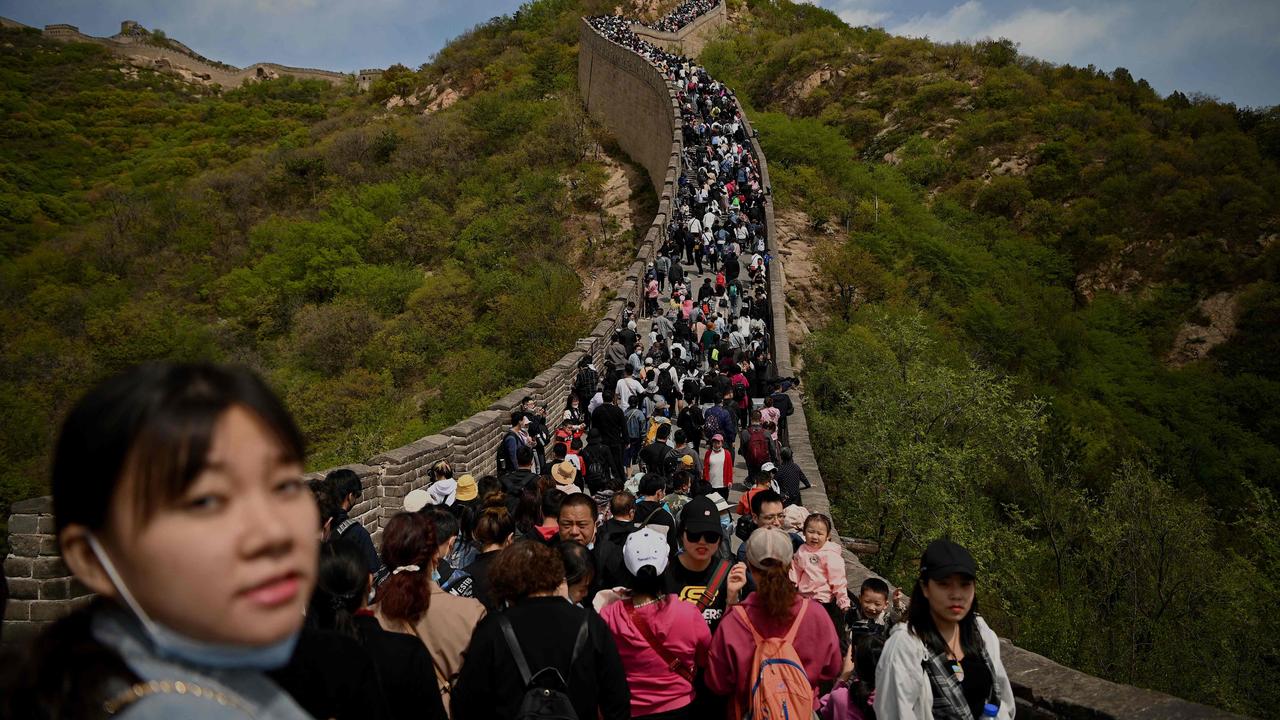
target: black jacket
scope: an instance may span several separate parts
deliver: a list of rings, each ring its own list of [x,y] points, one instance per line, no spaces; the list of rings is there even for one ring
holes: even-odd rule
[[[314,717],[359,720],[365,718],[388,718],[389,714],[377,667],[370,655],[356,639],[331,631],[304,628],[289,663],[280,669],[269,672],[268,676],[293,697],[297,704]]]
[[[509,619],[532,674],[549,667],[556,667],[568,683],[567,691],[579,718],[587,719],[624,720],[630,717],[630,696],[625,674],[611,631],[595,613],[589,613],[560,597],[527,598],[501,612]],[[479,622],[473,634],[462,669],[453,689],[451,705],[454,720],[505,720],[514,716],[526,689],[498,621],[499,613],[491,613]],[[585,616],[588,623],[588,640],[583,654],[570,666],[573,642]]]
[[[625,445],[626,431],[627,424],[624,411],[618,406],[611,403],[605,403],[596,408],[591,417],[593,430],[599,431],[604,444],[618,446]]]
[[[385,631],[373,616],[356,616],[355,621],[361,643],[377,667],[390,718],[433,720],[448,720],[439,690],[432,659],[422,641],[414,635]]]
[[[536,487],[539,476],[528,470],[518,469],[509,472],[501,476],[499,480],[502,488],[507,495],[517,498],[522,494],[525,489]]]

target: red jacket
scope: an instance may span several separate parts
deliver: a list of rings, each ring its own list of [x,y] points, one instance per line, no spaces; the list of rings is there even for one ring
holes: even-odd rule
[[[726,454],[723,470],[721,478],[711,478],[711,471],[710,458],[712,451],[709,447],[704,453],[703,474],[703,478],[714,487],[731,487],[733,482],[733,469],[734,459],[733,452],[727,444],[722,448]],[[721,481],[720,485],[716,484],[717,480]]]

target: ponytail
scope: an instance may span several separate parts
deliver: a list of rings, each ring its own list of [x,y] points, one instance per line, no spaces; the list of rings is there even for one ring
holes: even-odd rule
[[[333,631],[351,638],[357,638],[357,631],[354,620],[355,614],[363,604],[368,592],[369,575],[363,552],[352,542],[339,538],[335,538],[322,544],[320,548],[317,583],[308,607],[306,622],[309,627]]]
[[[378,605],[385,617],[415,625],[427,613],[430,597],[429,580],[437,547],[434,523],[429,517],[421,513],[400,513],[393,517],[383,532],[383,559],[391,573],[378,589]]]
[[[756,593],[760,599],[762,609],[767,616],[777,619],[784,619],[790,616],[797,593],[797,588],[790,579],[788,566],[773,560],[765,560],[762,567],[752,568],[757,585]]]

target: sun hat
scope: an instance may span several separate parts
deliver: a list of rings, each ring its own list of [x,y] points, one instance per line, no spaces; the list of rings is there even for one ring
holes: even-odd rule
[[[566,460],[553,466],[550,473],[558,485],[572,485],[576,476],[576,467],[570,462]]]
[[[406,512],[417,512],[427,505],[431,504],[429,494],[427,490],[423,488],[418,488],[405,495],[403,501],[403,507]]]
[[[628,571],[633,575],[638,575],[641,569],[647,566],[652,567],[659,576],[667,567],[670,553],[670,549],[665,534],[648,527],[635,531],[628,535],[624,545],[623,552],[624,563]]]
[[[477,483],[473,475],[468,473],[463,475],[457,479],[457,500],[461,502],[468,502],[475,499],[478,495],[478,488]]]

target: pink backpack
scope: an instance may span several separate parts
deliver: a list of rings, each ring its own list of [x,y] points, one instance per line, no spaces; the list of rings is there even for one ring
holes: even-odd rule
[[[810,602],[802,602],[793,624],[784,637],[763,639],[751,623],[745,610],[738,604],[733,608],[751,634],[755,643],[753,665],[757,670],[757,676],[751,687],[748,710],[734,715],[752,720],[810,720],[813,716],[815,700],[811,684],[793,644],[796,635]]]

